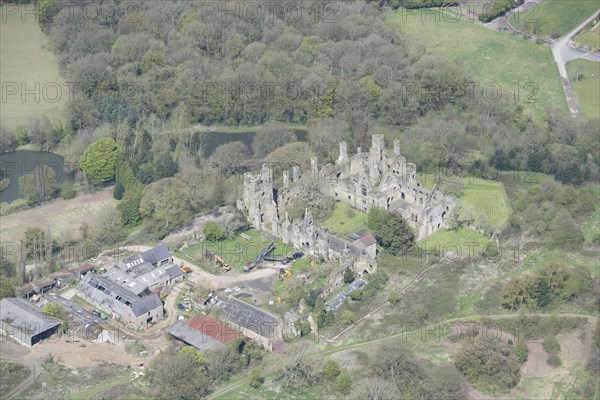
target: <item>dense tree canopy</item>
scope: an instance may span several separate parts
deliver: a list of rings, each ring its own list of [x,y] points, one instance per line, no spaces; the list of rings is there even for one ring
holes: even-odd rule
[[[373,232],[379,244],[393,254],[401,254],[409,250],[415,244],[415,235],[413,230],[399,212],[385,210],[373,207],[369,210],[368,219],[368,226]]]
[[[165,178],[150,185],[144,190],[140,205],[140,211],[149,229],[160,237],[164,237],[169,232],[173,229],[181,225],[190,221],[192,216],[192,203],[187,188],[182,181],[176,178]]]
[[[114,179],[118,161],[122,154],[121,146],[116,143],[112,138],[102,138],[88,146],[81,157],[79,161],[81,168],[94,183],[103,184]]]
[[[520,363],[511,347],[498,337],[487,337],[484,335],[479,335],[473,340],[469,340],[465,342],[462,348],[455,357],[455,363],[457,367],[466,377],[471,383],[483,388],[488,389],[506,390],[512,388],[519,382],[520,376]]]

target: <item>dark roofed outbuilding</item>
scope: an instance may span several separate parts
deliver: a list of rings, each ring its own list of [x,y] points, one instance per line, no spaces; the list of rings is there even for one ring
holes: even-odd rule
[[[20,298],[5,298],[0,301],[0,331],[16,340],[26,346],[31,346],[48,337],[55,333],[61,321],[43,314],[39,308]]]
[[[270,343],[276,336],[279,319],[274,316],[254,306],[244,302],[234,297],[230,297],[223,304],[224,313],[228,320],[234,323],[236,328],[241,330],[245,334],[245,330],[252,332],[265,339]]]
[[[162,303],[158,295],[153,294],[148,296],[144,297],[139,300],[134,302],[131,306],[131,308],[135,316],[138,317],[155,309],[159,307],[162,307]]]
[[[180,267],[176,265],[173,265],[165,270],[165,271],[168,275],[170,280],[172,281],[183,276],[184,274]]]
[[[140,254],[144,261],[148,262],[155,267],[159,267],[167,264],[172,262],[172,256],[170,252],[165,244],[160,244],[160,245],[148,250],[143,252]]]

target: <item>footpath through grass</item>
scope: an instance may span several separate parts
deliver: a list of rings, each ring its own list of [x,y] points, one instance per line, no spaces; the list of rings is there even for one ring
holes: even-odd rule
[[[599,6],[598,0],[545,0],[540,3],[521,12],[512,14],[510,18],[510,23],[516,28],[524,32],[540,36],[546,36],[559,37],[569,32],[591,15]]]
[[[55,122],[64,122],[62,115],[63,107],[67,99],[68,89],[64,84],[59,72],[56,57],[48,50],[48,41],[35,19],[35,14],[24,14],[23,12],[11,13],[7,10],[8,4],[2,3],[2,12],[3,20],[0,24],[0,35],[1,39],[0,54],[0,80],[3,85],[3,89],[18,90],[15,94],[2,93],[6,96],[6,101],[2,100],[0,120],[2,124],[12,129],[19,124],[24,124],[29,117],[36,115],[45,115]],[[26,96],[21,95],[26,91],[31,93]]]
[[[583,114],[588,117],[593,118],[600,118],[600,63],[580,59],[569,62],[566,66],[568,74],[576,95],[577,101]]]
[[[408,16],[404,11],[388,12],[388,24],[424,45],[430,55],[439,55],[463,65],[480,87],[493,87],[500,86],[502,97],[510,101],[517,102],[532,113],[536,120],[541,121],[547,108],[557,106],[568,112],[567,104],[550,48],[505,32],[497,32],[463,18],[456,20],[456,12],[430,11],[426,16],[419,13]],[[492,101],[490,96],[482,98]]]

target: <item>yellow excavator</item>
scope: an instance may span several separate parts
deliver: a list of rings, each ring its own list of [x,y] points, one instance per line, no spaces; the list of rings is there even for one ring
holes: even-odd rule
[[[279,277],[281,280],[281,278],[293,276],[293,272],[290,270],[282,267],[282,268],[279,269]]]
[[[226,272],[231,270],[231,268],[229,264],[225,263],[223,259],[216,254],[215,255],[215,261],[218,266],[223,270],[226,271]]]
[[[182,261],[180,264],[180,268],[183,273],[187,274],[191,272],[191,268],[183,263]]]

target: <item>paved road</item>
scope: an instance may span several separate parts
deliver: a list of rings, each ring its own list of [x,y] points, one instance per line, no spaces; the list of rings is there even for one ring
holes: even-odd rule
[[[531,0],[526,2],[520,6],[508,11],[505,15],[498,17],[487,23],[482,24],[490,29],[495,30],[501,30],[507,26],[508,26],[514,29],[510,23],[510,19],[513,14],[518,13],[522,13],[517,18],[526,18],[529,16],[533,16],[531,11],[536,5],[540,4],[544,0]]]
[[[600,54],[596,53],[591,53],[578,49],[569,46],[569,43],[576,33],[599,15],[600,11],[599,9],[588,18],[568,33],[552,42],[551,48],[555,62],[559,70],[560,78],[571,114],[575,117],[580,112],[574,92],[570,83],[566,68],[566,63],[579,58],[600,63]],[[515,27],[510,24],[510,17],[517,12],[523,13],[523,18],[527,17],[527,10],[529,10],[542,2],[542,0],[531,0],[508,12],[505,16],[499,17],[492,21],[483,25],[491,29],[496,30],[500,30],[505,27],[518,31]]]
[[[582,50],[573,48],[569,46],[569,42],[576,33],[598,16],[600,10],[598,10],[578,26],[568,33],[561,37],[555,40],[551,46],[554,58],[558,66],[561,77],[568,79],[565,63],[580,58],[585,58],[593,61],[600,62],[600,54],[591,54]]]
[[[104,321],[95,315],[88,312],[78,304],[70,300],[65,299],[59,295],[52,293],[50,293],[44,297],[46,300],[57,303],[69,311],[71,320],[70,329],[74,331],[83,332],[84,339],[92,340],[96,339],[98,335],[105,328],[101,325]]]
[[[568,33],[554,41],[551,46],[554,59],[557,64],[563,87],[572,116],[578,115],[580,111],[576,100],[575,95],[570,83],[566,68],[566,63],[576,59],[583,58],[591,61],[600,62],[600,55],[596,54],[591,54],[582,50],[576,49],[569,46],[569,42],[576,33],[598,16],[600,10],[598,10],[578,26]]]

